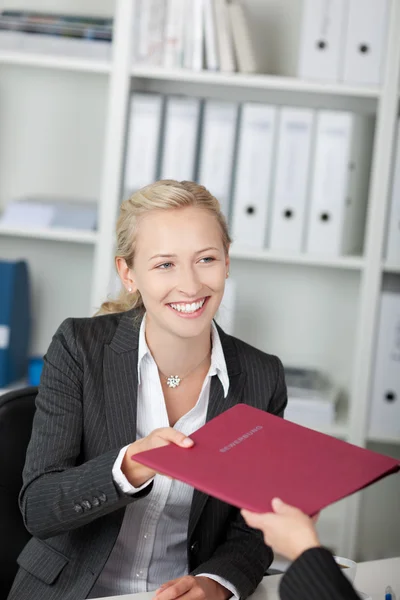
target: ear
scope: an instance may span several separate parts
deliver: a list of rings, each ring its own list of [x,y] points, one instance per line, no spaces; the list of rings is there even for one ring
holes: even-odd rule
[[[115,261],[117,270],[120,278],[124,287],[125,287],[127,291],[132,292],[137,292],[137,286],[136,286],[132,270],[128,266],[125,259],[121,257],[116,257]]]
[[[230,258],[228,253],[225,258],[226,272],[226,277],[230,276],[229,275],[230,265]]]

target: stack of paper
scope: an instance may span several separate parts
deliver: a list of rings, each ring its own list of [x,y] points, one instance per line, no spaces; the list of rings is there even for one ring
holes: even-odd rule
[[[43,197],[27,197],[10,202],[7,206],[0,220],[1,227],[38,229],[53,228],[60,228],[86,230],[95,230],[97,227],[97,204],[93,201],[65,198]]]
[[[288,403],[285,412],[285,419],[294,422],[307,426],[317,426],[330,425],[334,423],[336,414],[336,408],[338,397],[338,388],[330,382],[328,378],[320,372],[316,370],[293,368],[285,368],[285,375],[288,392]]]

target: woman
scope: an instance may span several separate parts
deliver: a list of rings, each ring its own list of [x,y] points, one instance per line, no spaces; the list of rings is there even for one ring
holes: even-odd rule
[[[159,592],[159,600],[172,600],[183,595],[185,600],[226,599],[232,595],[243,598],[254,592],[272,558],[272,550],[264,545],[260,534],[247,526],[237,509],[151,471],[134,461],[135,453],[169,443],[191,445],[189,435],[207,421],[240,401],[282,416],[287,400],[282,362],[224,333],[213,321],[221,301],[229,271],[229,234],[217,200],[203,187],[192,182],[161,181],[141,189],[122,205],[117,227],[116,264],[123,288],[118,301],[104,303],[97,318],[67,319],[57,331],[47,353],[37,401],[37,409],[24,472],[24,482],[19,501],[26,525],[33,537],[19,557],[20,568],[8,600],[48,600],[88,598],[152,590],[166,584]]]
[[[278,553],[293,561],[283,576],[280,585],[280,597],[284,600],[361,600],[348,579],[344,576],[329,550],[321,546],[312,520],[298,509],[286,504],[276,497],[272,502],[273,512],[262,514],[253,513],[243,509],[241,513],[248,525],[261,530],[264,536],[265,543],[270,545]]]

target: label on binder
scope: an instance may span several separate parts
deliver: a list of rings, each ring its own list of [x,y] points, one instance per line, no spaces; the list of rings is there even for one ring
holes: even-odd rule
[[[7,349],[9,345],[10,335],[10,327],[6,325],[0,325],[0,349]]]

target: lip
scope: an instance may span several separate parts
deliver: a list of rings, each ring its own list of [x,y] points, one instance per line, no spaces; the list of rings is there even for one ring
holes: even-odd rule
[[[194,302],[198,302],[204,299],[204,303],[202,307],[196,311],[192,313],[188,313],[180,312],[171,307],[169,302],[166,306],[176,315],[181,318],[188,319],[194,319],[200,317],[203,313],[208,303],[210,296],[205,296],[207,297],[202,297],[197,300],[192,301]],[[183,302],[181,302],[173,302],[173,304],[179,304]]]

